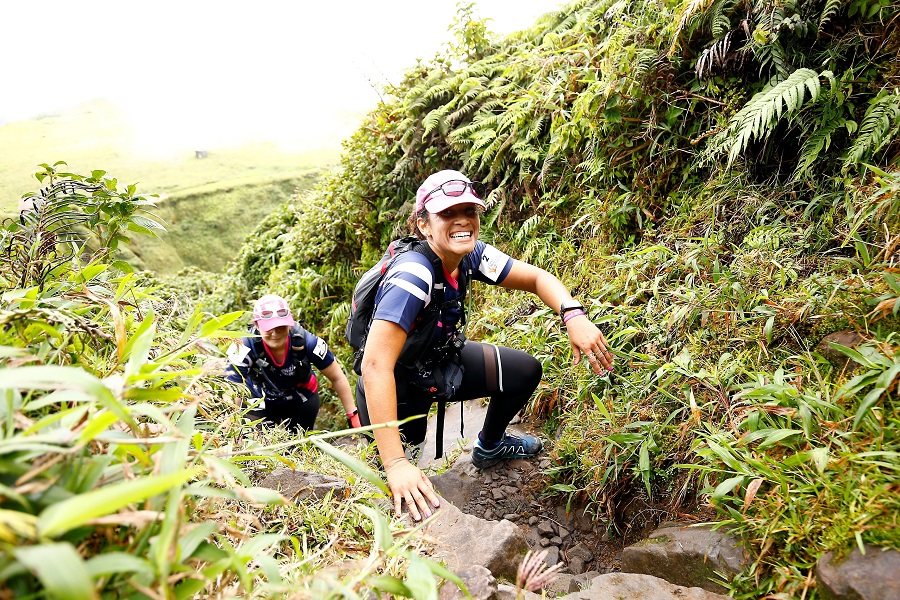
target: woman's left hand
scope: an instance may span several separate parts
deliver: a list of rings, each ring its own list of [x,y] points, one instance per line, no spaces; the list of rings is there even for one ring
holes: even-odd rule
[[[573,352],[573,365],[579,365],[583,354],[596,374],[602,374],[606,371],[612,372],[614,357],[609,349],[609,345],[602,332],[584,315],[580,315],[569,320],[566,326]]]

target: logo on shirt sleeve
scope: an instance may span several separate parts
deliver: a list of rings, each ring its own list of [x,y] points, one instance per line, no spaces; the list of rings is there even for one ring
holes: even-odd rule
[[[484,249],[479,267],[479,271],[489,279],[495,283],[498,279],[509,258],[507,255],[490,245],[486,245]]]
[[[247,346],[233,342],[229,347],[226,353],[230,363],[236,366],[250,366],[250,361],[248,357],[250,350]]]
[[[328,351],[328,346],[324,339],[319,338],[318,342],[312,353],[320,359],[324,359]]]

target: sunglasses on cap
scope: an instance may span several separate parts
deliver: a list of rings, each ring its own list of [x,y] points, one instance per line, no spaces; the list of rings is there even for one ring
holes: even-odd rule
[[[275,318],[282,318],[290,316],[290,309],[282,308],[274,311],[270,310],[263,310],[258,313],[254,315],[257,320],[261,319],[263,320]]]
[[[471,182],[460,180],[451,180],[444,183],[427,193],[424,197],[423,204],[429,200],[435,192],[440,192],[449,197],[458,197],[463,195],[468,188],[475,197],[481,199],[484,191],[484,185],[479,182]]]

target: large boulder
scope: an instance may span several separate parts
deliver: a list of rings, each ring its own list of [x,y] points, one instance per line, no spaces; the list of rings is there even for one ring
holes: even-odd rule
[[[649,538],[623,550],[621,568],[622,572],[648,574],[685,587],[699,587],[714,592],[726,592],[725,588],[717,582],[721,578],[717,573],[723,574],[730,579],[742,569],[748,558],[746,552],[733,536],[705,527],[675,527],[661,528],[652,533]]]
[[[650,575],[627,573],[609,573],[597,577],[592,580],[589,588],[557,598],[568,600],[620,600],[624,599],[657,600],[729,600],[727,596],[720,595],[697,587],[682,587]]]
[[[856,547],[844,560],[835,560],[834,553],[829,552],[820,559],[816,567],[817,590],[822,600],[895,600],[900,598],[900,552],[866,545],[864,554]]]
[[[450,581],[446,581],[440,589],[439,600],[460,600],[467,597],[473,600],[495,600],[497,593],[497,584],[496,580],[489,570],[479,564],[464,568],[456,573],[462,580],[470,595],[466,596],[457,585]]]
[[[295,502],[300,502],[312,498],[316,500],[323,500],[328,493],[332,491],[334,499],[343,499],[349,492],[349,484],[346,480],[336,477],[315,473],[292,470],[288,468],[278,468],[271,472],[260,482],[259,486],[276,490],[289,499]]]
[[[444,561],[450,570],[457,572],[474,565],[484,566],[495,576],[515,580],[518,567],[528,548],[525,538],[521,530],[509,520],[489,521],[464,513],[451,503],[443,499],[441,506],[424,529],[424,533],[432,544],[434,557]]]

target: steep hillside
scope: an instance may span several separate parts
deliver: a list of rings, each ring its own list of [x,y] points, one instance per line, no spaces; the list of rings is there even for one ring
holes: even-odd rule
[[[565,280],[612,342],[617,368],[604,378],[570,362],[570,347],[553,310],[520,293],[475,286],[467,336],[529,351],[543,363],[544,379],[523,415],[547,440],[538,494],[554,497],[610,540],[674,517],[709,515],[743,542],[751,559],[727,588],[733,598],[819,599],[817,564],[831,551],[840,559],[855,547],[900,550],[900,163],[900,27],[900,6],[885,0],[842,2],[577,0],[513,37],[496,40],[463,4],[456,23],[457,42],[446,54],[416,65],[345,143],[338,170],[266,216],[222,275],[193,270],[165,280],[123,271],[112,254],[128,237],[157,227],[143,195],[121,174],[68,175],[48,167],[38,174],[54,191],[29,213],[0,227],[0,411],[5,415],[0,466],[0,591],[11,597],[364,597],[381,594],[434,599],[438,581],[457,577],[421,553],[419,531],[382,510],[388,491],[369,444],[338,450],[326,443],[328,433],[293,436],[281,427],[255,429],[243,421],[245,389],[220,377],[225,345],[242,334],[250,301],[264,291],[287,295],[296,311],[348,365],[351,352],[340,340],[352,287],[409,214],[414,190],[430,171],[458,167],[491,189],[481,236],[517,257],[547,268]],[[298,502],[262,485],[262,475],[276,469],[337,474],[349,483],[342,491]],[[325,413],[336,403],[324,389]]]
[[[896,460],[874,466],[864,453],[874,448],[889,454],[900,445],[895,412],[897,398],[900,219],[900,113],[897,6],[889,3],[763,3],[581,0],[540,20],[533,29],[498,42],[476,21],[461,29],[455,54],[418,65],[346,144],[339,172],[269,220],[247,241],[231,288],[234,309],[265,289],[288,295],[310,321],[339,340],[354,281],[400,230],[419,182],[439,168],[458,168],[492,188],[483,236],[519,258],[547,267],[568,282],[606,330],[618,353],[616,375],[599,379],[567,363],[568,348],[549,310],[515,294],[479,290],[469,336],[530,350],[545,362],[545,389],[530,407],[554,438],[558,485],[622,531],[625,500],[639,494],[667,502],[674,513],[708,500],[720,509],[722,519],[741,529],[761,561],[755,573],[735,582],[736,595],[782,590],[798,594],[809,583],[802,568],[829,550],[845,551],[859,540],[900,549],[896,523]],[[863,342],[856,350],[839,348],[860,371],[823,358],[832,348],[817,346],[826,334],[853,329]],[[855,488],[875,510],[863,528],[837,491]],[[773,533],[771,519],[783,530],[810,540],[802,549]]]

